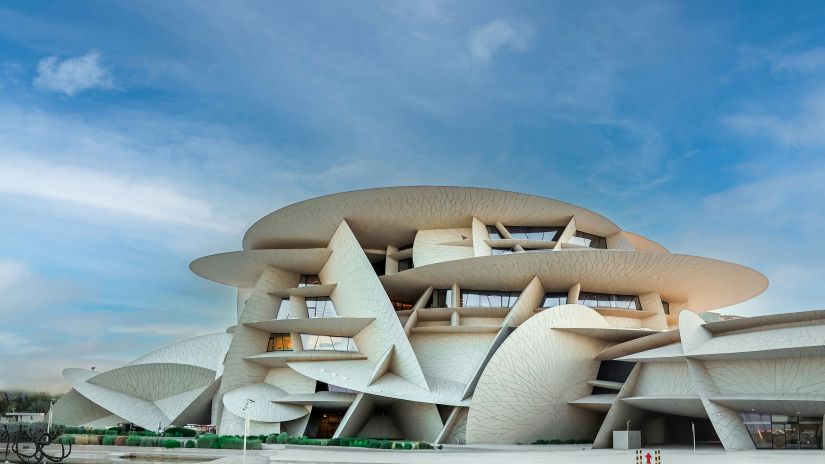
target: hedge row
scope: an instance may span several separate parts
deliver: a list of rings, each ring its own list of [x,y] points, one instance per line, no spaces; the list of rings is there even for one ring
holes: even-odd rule
[[[223,449],[243,449],[243,438],[236,436],[209,434],[198,436],[197,443],[197,447],[200,448]],[[261,449],[261,438],[250,438],[248,437],[246,442],[248,450],[257,450]]]
[[[429,443],[422,442],[397,441],[382,439],[354,438],[339,438],[325,439],[311,438],[300,436],[289,436],[285,431],[279,434],[266,437],[266,444],[284,444],[328,446],[354,447],[380,449],[399,449],[403,450],[420,449],[434,449]]]
[[[175,439],[158,437],[143,437],[135,435],[130,436],[102,435],[61,435],[56,440],[56,444],[95,445],[122,446],[158,447],[171,448],[178,448],[182,446],[180,441]],[[193,440],[188,441],[194,444]]]

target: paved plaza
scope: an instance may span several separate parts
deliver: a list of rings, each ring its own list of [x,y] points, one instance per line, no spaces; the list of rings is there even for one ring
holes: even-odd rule
[[[289,463],[382,464],[528,464],[534,463],[583,464],[635,464],[635,452],[631,450],[593,450],[574,445],[540,446],[499,445],[489,446],[480,445],[459,447],[447,446],[444,450],[422,451],[403,451],[279,446],[273,449],[248,452],[245,464]],[[76,446],[69,460],[70,463],[98,464],[109,463],[180,462],[191,463],[220,459],[220,464],[244,464],[241,451],[233,450],[186,449],[170,450],[159,448]],[[788,463],[800,464],[825,462],[825,452],[818,450],[777,451],[779,450],[726,452],[721,448],[703,448],[696,451],[686,448],[669,447],[662,449],[662,464],[683,464],[690,463],[713,464]]]

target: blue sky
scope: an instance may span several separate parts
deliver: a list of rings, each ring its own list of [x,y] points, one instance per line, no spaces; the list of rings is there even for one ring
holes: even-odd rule
[[[68,366],[108,369],[175,340],[224,329],[234,321],[234,292],[192,275],[187,264],[199,256],[240,248],[243,231],[259,217],[289,203],[326,193],[379,186],[421,184],[486,186],[554,197],[601,212],[624,228],[655,239],[674,252],[715,257],[748,265],[766,274],[772,283],[765,295],[726,311],[750,315],[825,307],[825,246],[825,157],[825,5],[821,2],[534,2],[453,2],[404,0],[380,2],[13,2],[0,5],[0,373],[0,386],[66,390],[59,371]]]

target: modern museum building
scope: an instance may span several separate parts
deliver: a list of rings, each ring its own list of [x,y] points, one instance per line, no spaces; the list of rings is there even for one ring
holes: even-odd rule
[[[170,425],[214,424],[219,434],[242,434],[247,407],[253,435],[286,432],[311,437],[365,437],[418,440],[436,443],[531,443],[541,440],[591,439],[594,448],[612,447],[612,431],[638,429],[645,444],[687,444],[693,441],[717,442],[729,450],[761,448],[821,448],[825,406],[825,310],[705,322],[699,314],[749,300],[765,290],[769,281],[756,270],[710,258],[673,254],[654,241],[623,229],[599,214],[561,201],[526,194],[465,187],[399,187],[354,191],[315,198],[284,207],[260,219],[245,233],[242,250],[198,258],[189,266],[197,276],[237,289],[237,323],[223,331],[163,347],[122,367],[104,372],[71,368],[63,372],[72,389],[54,405],[54,423],[100,427],[128,422],[152,430]]]

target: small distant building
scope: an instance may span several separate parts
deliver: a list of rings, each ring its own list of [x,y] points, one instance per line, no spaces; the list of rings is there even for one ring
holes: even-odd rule
[[[0,418],[0,423],[34,422],[43,422],[45,417],[45,413],[29,412],[11,412],[3,414]]]

